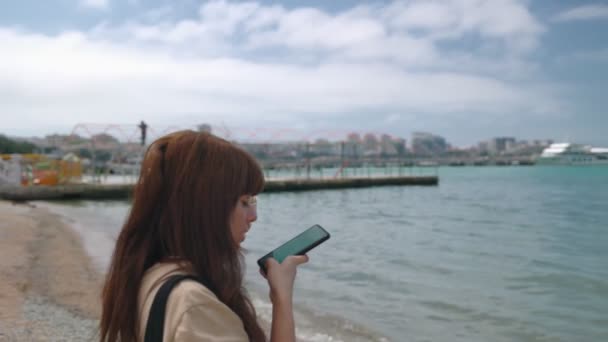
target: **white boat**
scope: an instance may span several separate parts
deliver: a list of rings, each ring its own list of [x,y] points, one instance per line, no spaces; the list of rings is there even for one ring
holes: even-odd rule
[[[584,145],[568,143],[555,143],[544,149],[542,153],[537,160],[537,164],[552,165],[608,165],[608,148],[601,148]]]

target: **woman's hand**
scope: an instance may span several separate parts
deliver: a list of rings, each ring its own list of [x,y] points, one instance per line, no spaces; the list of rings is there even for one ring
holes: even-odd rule
[[[287,256],[280,265],[273,257],[266,260],[266,274],[264,274],[260,268],[260,272],[267,280],[270,287],[270,299],[273,305],[270,342],[294,342],[296,341],[292,299],[294,282],[298,265],[308,262],[308,258],[305,254],[304,256]]]
[[[274,305],[276,301],[286,301],[291,302],[293,294],[293,290],[294,282],[297,271],[297,267],[302,264],[308,262],[308,256],[305,255],[301,256],[289,256],[283,260],[283,262],[279,264],[274,258],[268,258],[266,261],[266,276],[260,269],[260,272],[268,281],[270,288],[270,299]]]

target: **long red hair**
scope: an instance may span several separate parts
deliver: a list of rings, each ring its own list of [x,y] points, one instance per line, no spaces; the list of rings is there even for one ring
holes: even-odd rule
[[[131,210],[119,235],[102,292],[102,315],[100,323],[100,341],[135,341],[140,332],[138,328],[138,294],[144,274],[151,266],[170,257],[186,260],[191,264],[193,272],[207,277],[218,292],[218,297],[240,317],[251,342],[266,341],[265,334],[257,322],[255,310],[243,286],[242,254],[232,238],[229,227],[229,217],[240,196],[247,194],[254,195],[262,191],[264,184],[263,172],[252,156],[229,142],[210,134],[191,131],[179,131],[160,138],[150,145],[143,160],[139,179],[134,189]]]

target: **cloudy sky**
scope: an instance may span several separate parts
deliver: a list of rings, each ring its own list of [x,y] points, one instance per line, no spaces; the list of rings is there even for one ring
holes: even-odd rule
[[[465,146],[493,136],[515,136],[522,139],[547,138],[608,146],[608,5],[607,1],[505,0],[419,0],[366,2],[344,1],[317,1],[251,2],[172,0],[19,0],[0,3],[0,133],[16,136],[44,135],[49,133],[94,132],[119,124],[126,137],[140,120],[147,120],[154,132],[208,122],[239,138],[280,139],[323,136],[335,138],[349,131],[384,133],[408,138],[412,131],[430,131],[442,135],[456,145]]]

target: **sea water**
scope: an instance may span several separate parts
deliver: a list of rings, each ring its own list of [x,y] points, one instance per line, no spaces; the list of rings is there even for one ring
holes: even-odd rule
[[[304,341],[608,341],[608,167],[443,167],[436,170],[441,182],[435,187],[417,187],[397,186],[341,190],[261,194],[258,201],[258,218],[244,243],[247,266],[246,281],[260,316],[268,319],[272,315],[265,282],[259,274],[255,260],[313,224],[320,224],[332,234],[331,239],[309,253],[310,262],[298,270],[295,295],[298,336]],[[129,203],[125,201],[42,203],[60,213],[81,234],[85,246],[103,271],[107,267],[116,236],[128,212]]]

